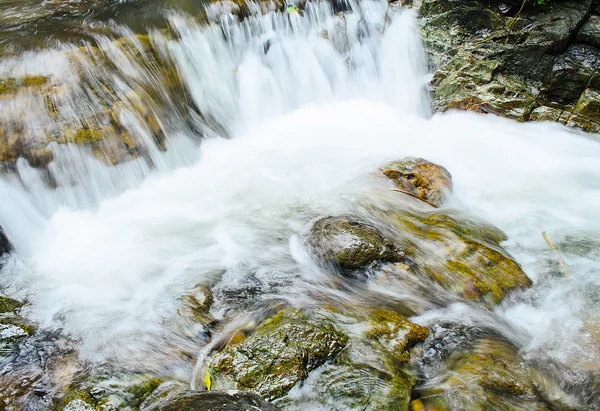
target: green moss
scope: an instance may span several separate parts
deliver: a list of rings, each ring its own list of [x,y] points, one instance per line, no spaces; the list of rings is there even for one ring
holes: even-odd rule
[[[335,329],[331,324],[320,321],[310,320],[303,314],[296,310],[283,310],[266,322],[254,333],[241,342],[228,346],[214,357],[209,367],[215,389],[228,385],[224,381],[232,381],[237,389],[255,392],[268,399],[282,398],[297,382],[304,380],[312,370],[337,356],[348,343],[348,337]]]
[[[404,317],[393,311],[384,309],[375,309],[371,311],[370,320],[370,327],[364,332],[368,339],[382,341],[394,341],[394,348],[399,354],[403,354],[415,345],[423,341],[427,338],[429,332],[427,328],[411,322]]]
[[[22,307],[25,303],[6,297],[4,297],[0,296],[0,313],[12,312]]]
[[[71,393],[66,396],[63,400],[57,407],[54,411],[64,411],[67,406],[68,406],[70,402],[78,400],[83,402],[92,408],[96,410],[100,410],[102,409],[99,405],[98,401],[86,390],[76,391]]]
[[[75,132],[74,138],[74,142],[78,144],[93,144],[97,143],[101,141],[105,138],[106,133],[102,130],[98,129],[91,129],[83,128],[85,129],[80,129]]]
[[[31,87],[38,87],[48,83],[48,78],[44,76],[27,76],[22,79],[22,83],[26,86]]]
[[[138,407],[163,381],[161,378],[153,377],[146,380],[136,384],[131,385],[125,389],[125,392],[132,395],[134,399],[129,403],[133,406]]]
[[[17,91],[18,88],[15,80],[13,79],[3,79],[5,80],[0,80],[0,96],[8,94],[11,94]]]

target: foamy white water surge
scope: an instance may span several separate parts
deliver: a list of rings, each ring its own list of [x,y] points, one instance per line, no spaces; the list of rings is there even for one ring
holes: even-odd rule
[[[507,299],[494,313],[481,314],[474,307],[457,305],[423,314],[417,321],[448,317],[460,321],[496,325],[508,339],[518,340],[532,356],[549,357],[567,362],[587,346],[583,325],[594,318],[600,307],[599,247],[600,145],[596,139],[550,124],[520,124],[488,115],[452,113],[429,118],[424,92],[425,66],[413,12],[388,11],[386,2],[362,2],[353,13],[340,20],[322,3],[308,7],[305,17],[274,15],[252,18],[243,24],[224,22],[225,37],[218,26],[201,27],[179,18],[174,21],[182,40],[167,43],[201,113],[215,123],[214,135],[225,129],[235,138],[214,138],[203,141],[195,165],[152,173],[135,163],[110,168],[88,160],[77,160],[95,171],[70,186],[60,179],[58,191],[42,188],[35,171],[23,165],[20,182],[8,179],[1,182],[0,222],[16,246],[0,277],[13,295],[30,299],[28,314],[45,327],[58,328],[77,340],[83,357],[97,362],[107,361],[160,368],[169,349],[194,345],[176,315],[179,298],[197,284],[218,282],[216,289],[232,291],[255,286],[262,295],[291,296],[297,301],[310,300],[313,289],[327,284],[303,255],[302,241],[313,220],[326,215],[361,212],[360,205],[397,195],[374,173],[382,163],[407,156],[423,157],[449,168],[456,188],[448,207],[481,216],[508,232],[507,246],[536,284],[531,290]],[[564,279],[557,271],[555,257],[541,235],[544,230],[562,250],[570,275]],[[226,314],[236,309],[221,301],[216,314]],[[64,152],[66,162],[76,155]],[[383,32],[386,12],[390,21]],[[186,161],[171,161],[171,167]]]

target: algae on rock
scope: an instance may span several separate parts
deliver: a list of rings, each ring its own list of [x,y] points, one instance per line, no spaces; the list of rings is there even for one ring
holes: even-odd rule
[[[231,344],[212,358],[209,365],[209,371],[215,388],[234,388],[254,392],[269,400],[284,396],[295,384],[307,378],[310,372],[338,355],[347,344],[348,338],[330,324],[309,318],[303,312],[284,310],[261,326],[256,332],[237,344]]]

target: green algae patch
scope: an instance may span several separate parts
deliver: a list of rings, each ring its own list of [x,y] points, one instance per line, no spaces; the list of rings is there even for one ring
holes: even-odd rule
[[[410,259],[411,273],[434,281],[448,291],[468,300],[480,300],[487,304],[499,303],[509,291],[530,287],[532,283],[519,264],[502,248],[501,244],[507,237],[501,230],[486,222],[471,218],[455,216],[445,211],[421,214],[401,210],[387,213],[381,217],[398,231],[398,237],[393,240],[402,245]]]
[[[2,313],[13,312],[22,307],[25,303],[23,302],[18,301],[8,297],[4,297],[0,296],[0,313]]]
[[[389,348],[392,353],[394,353],[397,358],[408,359],[408,353],[410,349],[427,338],[429,332],[427,328],[411,322],[404,317],[393,311],[385,309],[374,309],[371,313],[365,335],[369,339],[377,342]]]

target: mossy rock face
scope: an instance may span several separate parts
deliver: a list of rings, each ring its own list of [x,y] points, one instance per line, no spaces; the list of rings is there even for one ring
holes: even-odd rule
[[[254,393],[232,390],[224,390],[222,391],[184,391],[177,394],[160,402],[153,410],[162,411],[233,411],[279,411],[278,407],[262,399],[261,397]]]
[[[420,398],[419,402],[427,409],[505,410],[509,411],[526,410],[538,410],[557,409],[572,409],[560,400],[548,398],[538,382],[542,381],[550,387],[550,377],[541,375],[529,366],[523,365],[516,348],[507,342],[489,338],[472,341],[472,348],[465,352],[458,352],[450,356],[444,369],[438,376],[429,380],[435,382],[424,389],[418,391]]]
[[[409,269],[412,275],[421,276],[437,283],[450,292],[466,299],[475,300],[479,299],[488,303],[499,303],[509,291],[530,286],[532,283],[520,266],[499,244],[507,237],[499,230],[488,223],[459,219],[447,213],[435,213],[424,216],[402,211],[396,211],[383,214],[381,220],[387,221],[398,234],[395,241],[401,244],[407,251],[410,262]]]
[[[159,378],[147,375],[122,375],[120,376],[93,376],[82,382],[74,385],[57,408],[58,411],[82,409],[103,410],[139,410],[141,405],[163,381]]]
[[[209,371],[214,388],[235,388],[256,393],[269,400],[282,397],[297,383],[307,378],[310,372],[337,356],[348,343],[348,338],[329,323],[309,318],[307,314],[292,310],[283,310],[260,327],[256,332],[240,342],[231,344],[212,358],[209,365]]]
[[[391,163],[383,167],[381,170],[384,175],[390,179],[401,189],[412,194],[416,197],[429,203],[437,207],[441,206],[445,199],[452,190],[452,178],[447,169],[442,166],[433,163],[421,158],[407,158],[400,161]]]
[[[555,121],[590,132],[600,132],[600,120],[593,115],[572,115],[573,109],[586,87],[600,92],[600,77],[595,71],[599,55],[598,16],[593,15],[595,2],[591,0],[571,1],[545,1],[543,5],[528,1],[521,11],[521,2],[504,2],[476,0],[424,0],[415,3],[420,15],[419,21],[429,56],[430,69],[434,72],[432,104],[435,111],[464,110],[495,114],[520,121]]]
[[[350,271],[364,268],[377,261],[402,261],[403,253],[395,248],[390,240],[383,237],[378,230],[370,226],[353,220],[347,217],[329,217],[317,221],[312,227],[308,242],[315,254],[324,261],[342,269]]]

